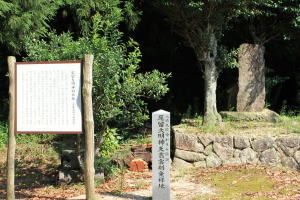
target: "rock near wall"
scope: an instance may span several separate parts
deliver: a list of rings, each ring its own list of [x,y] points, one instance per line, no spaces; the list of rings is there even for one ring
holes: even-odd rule
[[[173,162],[173,166],[182,168],[195,166],[210,167],[224,166],[228,165],[253,164],[263,164],[275,166],[283,166],[295,169],[300,170],[300,136],[263,137],[257,138],[253,136],[233,136],[231,135],[221,136],[206,134],[196,136],[188,134],[178,133],[175,132],[175,156]]]

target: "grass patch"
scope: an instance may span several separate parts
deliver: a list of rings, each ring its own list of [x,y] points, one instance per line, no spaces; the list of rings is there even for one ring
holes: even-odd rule
[[[205,183],[216,189],[216,193],[214,195],[202,196],[195,194],[194,199],[209,199],[224,200],[239,199],[248,200],[253,199],[257,200],[278,199],[287,199],[285,197],[289,197],[288,199],[297,199],[300,190],[298,186],[300,173],[292,170],[262,166],[245,165],[243,166],[230,167],[210,168],[206,169],[200,168],[196,168],[189,172],[190,176],[196,178],[197,183]]]
[[[138,135],[133,135],[131,138],[124,141],[122,142],[125,144],[139,145],[148,144],[152,143],[152,139],[151,134],[149,135],[144,135],[136,134]]]
[[[179,132],[194,134],[215,134],[219,135],[234,134],[234,135],[247,134],[263,135],[270,134],[274,135],[291,134],[300,135],[300,116],[280,116],[279,120],[276,122],[249,121],[234,121],[225,118],[221,123],[215,126],[202,125],[202,117],[198,117],[195,119],[183,119],[181,124],[172,127]]]
[[[272,191],[272,187],[275,181],[273,181],[260,171],[256,169],[241,169],[243,170],[224,172],[226,173],[217,173],[211,176],[211,181],[209,181],[212,185],[216,186],[219,190],[219,194],[215,196],[224,199],[253,199],[250,194],[257,193],[262,191],[264,192],[268,192]],[[258,199],[269,199],[264,197],[257,198]],[[248,193],[251,196],[246,197]]]

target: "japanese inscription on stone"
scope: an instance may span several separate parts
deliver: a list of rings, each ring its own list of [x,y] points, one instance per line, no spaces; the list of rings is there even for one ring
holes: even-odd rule
[[[170,113],[166,111],[160,110],[152,113],[152,174],[152,199],[157,200],[170,200]]]
[[[81,93],[81,63],[78,61],[70,62],[29,63],[17,63],[16,67],[17,79],[17,100],[16,104],[17,108],[17,120],[16,125],[18,133],[43,132],[82,133]]]

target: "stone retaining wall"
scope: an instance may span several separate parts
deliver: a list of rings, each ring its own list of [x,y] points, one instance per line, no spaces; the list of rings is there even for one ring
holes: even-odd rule
[[[194,166],[211,167],[226,165],[236,165],[249,163],[254,164],[263,164],[275,166],[283,166],[295,169],[300,170],[300,136],[281,136],[277,137],[273,136],[258,137],[250,136],[235,136],[229,135],[223,136],[209,135],[211,134],[194,135],[179,133],[175,133],[175,156],[173,160],[173,165],[176,167],[190,167]]]

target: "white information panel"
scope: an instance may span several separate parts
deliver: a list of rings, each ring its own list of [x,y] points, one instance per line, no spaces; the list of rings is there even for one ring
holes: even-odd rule
[[[30,63],[17,63],[16,66],[17,93],[16,110],[16,126],[17,133],[29,133],[40,132],[47,133],[51,132],[64,133],[82,133],[82,119],[81,96],[81,61],[71,61],[69,62]]]

